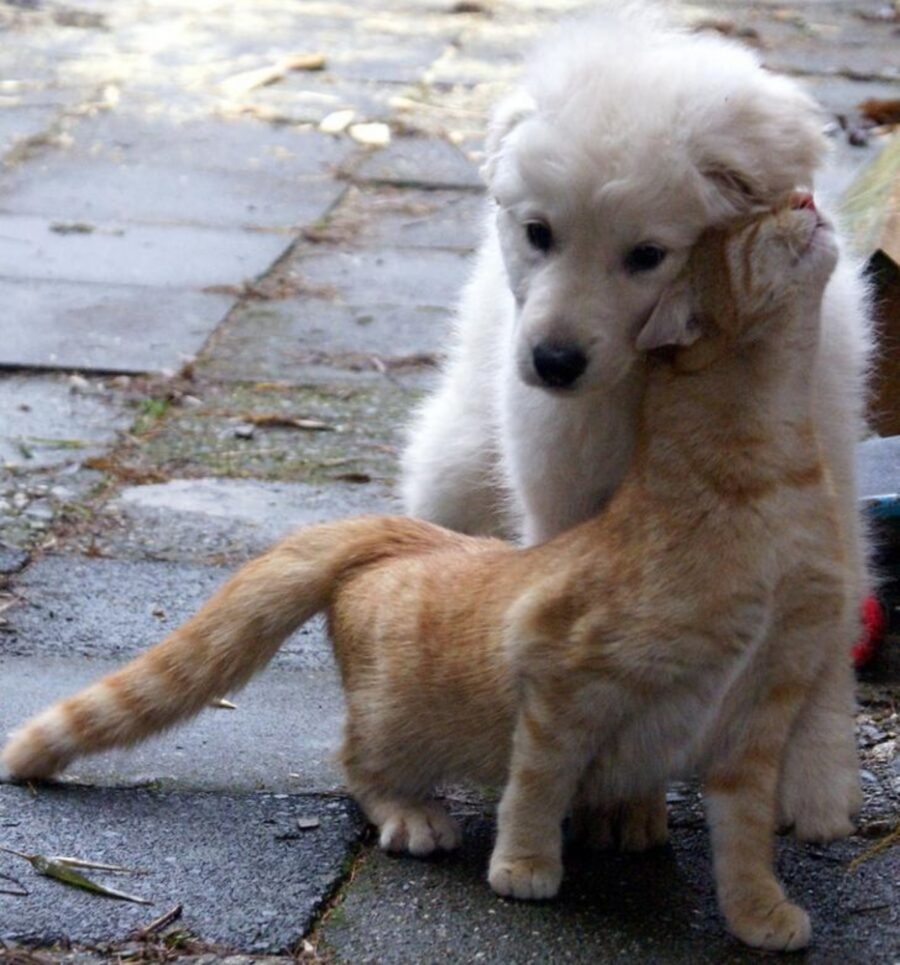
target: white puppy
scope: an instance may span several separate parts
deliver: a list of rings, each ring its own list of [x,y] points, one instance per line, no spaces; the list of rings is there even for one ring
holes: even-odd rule
[[[818,108],[794,83],[764,71],[752,53],[720,37],[681,32],[645,9],[630,9],[566,27],[536,54],[520,89],[497,109],[489,131],[484,172],[492,198],[490,219],[473,277],[463,296],[454,338],[440,384],[419,411],[404,458],[404,496],[408,512],[465,532],[501,532],[533,544],[596,514],[616,488],[629,460],[642,384],[633,341],[703,229],[811,183],[825,150]],[[853,724],[853,680],[847,639],[795,727],[781,784],[782,819],[804,839],[828,839],[848,833],[860,801]],[[844,256],[827,291],[817,378],[819,430],[842,500],[847,552],[858,572],[860,595],[865,581],[865,556],[856,503],[853,449],[863,430],[863,393],[871,335],[865,292],[855,265]],[[612,840],[611,815],[620,815],[619,844],[639,850],[666,839],[663,788],[651,801],[621,801],[622,791],[604,790],[603,772],[618,767],[613,752],[595,768],[593,798],[601,805],[590,826],[599,844]]]

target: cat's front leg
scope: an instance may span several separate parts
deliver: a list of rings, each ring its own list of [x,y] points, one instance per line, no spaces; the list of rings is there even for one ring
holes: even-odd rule
[[[582,773],[591,756],[588,732],[583,728],[568,726],[555,717],[550,704],[531,700],[521,709],[514,736],[509,778],[498,809],[498,833],[489,868],[489,881],[494,891],[503,896],[535,900],[555,897],[562,881],[562,821],[570,805]]]
[[[776,798],[780,768],[788,731],[797,709],[789,689],[781,692],[776,690],[756,708],[746,730],[754,736],[739,750],[713,766],[707,774],[705,796],[711,836],[718,901],[730,931],[750,946],[772,950],[793,950],[807,946],[811,933],[809,917],[804,910],[788,900],[774,873],[774,847],[776,824]]]

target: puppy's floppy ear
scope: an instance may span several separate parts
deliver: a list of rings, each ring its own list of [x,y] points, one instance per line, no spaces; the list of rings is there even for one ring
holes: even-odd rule
[[[635,345],[639,353],[670,346],[690,346],[701,336],[701,328],[693,312],[693,302],[690,287],[685,280],[680,280],[664,291],[647,321],[638,334]]]
[[[493,112],[486,136],[486,158],[481,170],[483,178],[490,185],[494,178],[503,143],[516,126],[536,111],[536,104],[532,96],[523,89],[519,89],[501,102]]]
[[[796,186],[813,184],[814,173],[828,148],[822,130],[824,119],[819,106],[790,80],[760,71],[754,83],[730,90],[693,134],[691,148],[695,163],[704,183],[704,192],[718,217],[725,218],[777,202]]]

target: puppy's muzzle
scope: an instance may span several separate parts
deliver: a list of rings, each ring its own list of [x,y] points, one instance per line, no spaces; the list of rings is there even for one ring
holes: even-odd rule
[[[541,342],[533,348],[532,357],[534,368],[541,381],[550,388],[570,388],[586,369],[588,362],[587,356],[578,346],[547,342]]]

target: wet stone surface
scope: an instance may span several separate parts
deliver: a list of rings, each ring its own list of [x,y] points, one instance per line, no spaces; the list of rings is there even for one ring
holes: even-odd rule
[[[264,790],[282,793],[345,793],[343,775],[335,759],[341,740],[345,701],[319,625],[290,645],[303,654],[282,655],[244,690],[230,697],[234,709],[210,708],[189,723],[129,750],[116,750],[75,762],[60,778],[67,784],[126,787],[149,785],[187,791],[204,790],[237,793]],[[0,656],[5,697],[0,712],[0,726],[4,735],[50,702],[64,698],[122,665],[120,661],[93,652],[77,661],[50,645],[24,657]],[[116,651],[113,637],[99,637],[94,651]],[[41,625],[47,636],[58,638],[51,623]],[[162,637],[161,633],[144,639],[145,646]],[[121,628],[112,620],[110,633]],[[16,641],[9,650],[20,648]]]
[[[454,146],[443,141],[407,138],[367,157],[351,171],[354,179],[363,182],[433,188],[483,190],[483,184],[475,167]]]
[[[11,585],[17,604],[3,613],[7,621],[2,640],[2,656],[21,656],[123,659],[137,654],[185,621],[231,574],[232,568],[159,561],[155,562],[47,555],[16,577]],[[289,666],[330,666],[330,648],[315,624],[310,624],[284,645],[275,660]]]
[[[124,936],[180,902],[184,909],[181,926],[212,941],[254,952],[291,950],[305,934],[323,900],[340,881],[356,847],[361,825],[355,807],[343,800],[294,795],[185,793],[74,787],[45,788],[35,797],[26,788],[0,787],[0,819],[5,844],[22,851],[80,856],[145,870],[141,876],[106,876],[105,883],[153,901],[152,907],[105,899],[34,874],[25,862],[7,855],[1,859],[4,873],[14,874],[30,892],[12,903],[5,895],[0,938],[46,944],[62,939],[92,943],[112,935]],[[298,831],[297,818],[314,818],[320,823],[308,831]]]
[[[71,128],[72,145],[67,150],[42,157],[37,163],[17,168],[0,183],[0,211],[45,216],[96,225],[101,230],[110,223],[189,224],[217,227],[286,229],[315,220],[335,201],[343,186],[327,175],[352,149],[352,145],[313,131],[261,123],[251,118],[215,122],[193,118],[148,118],[120,112],[106,113]]]
[[[489,211],[479,173],[488,109],[507,89],[532,41],[582,0],[459,4],[271,0],[37,3],[0,2],[0,367],[0,478],[0,732],[153,643],[193,612],[235,566],[298,523],[396,508],[397,459],[409,413],[433,379],[452,311]],[[317,622],[294,636],[275,660],[234,702],[138,749],[76,763],[63,786],[26,789],[0,784],[0,844],[148,867],[149,876],[110,882],[153,899],[153,907],[120,904],[40,878],[14,856],[0,858],[0,871],[27,881],[29,897],[0,896],[0,937],[37,942],[50,960],[94,965],[149,950],[126,935],[181,901],[185,937],[160,936],[152,954],[212,965],[273,961],[261,953],[300,947],[306,962],[742,962],[757,958],[726,936],[715,907],[702,809],[694,789],[672,789],[673,846],[645,857],[571,856],[560,901],[529,906],[495,899],[484,880],[494,821],[482,795],[452,790],[469,836],[461,854],[439,861],[392,860],[359,843],[360,825],[332,756],[340,741],[343,700],[323,627]],[[900,816],[900,757],[896,652],[882,655],[863,675],[858,723],[866,800],[857,837],[825,848],[780,841],[779,870],[790,891],[812,914],[816,935],[809,962],[895,963],[899,951],[898,848],[888,848],[851,871],[849,861],[884,840]],[[835,197],[885,138],[860,129],[862,100],[898,97],[897,24],[870,19],[878,3],[726,1],[683,5],[687,17],[752,45],[766,64],[792,72],[824,103],[835,157],[816,189]],[[352,125],[380,121],[384,147],[361,145]],[[285,58],[321,53],[318,69],[288,69]],[[297,817],[320,823],[301,832]]]
[[[0,298],[5,306],[0,322],[0,365],[41,367],[108,372],[156,372],[176,370],[195,355],[232,305],[232,296],[214,291],[162,290],[142,285],[111,285],[100,281],[88,284],[47,279],[0,280]]]
[[[469,810],[464,812],[466,839],[461,852],[431,863],[394,859],[373,850],[357,872],[353,888],[326,921],[320,933],[324,946],[335,951],[340,961],[353,963],[471,961],[524,963],[661,961],[683,963],[756,962],[760,954],[746,949],[726,934],[716,908],[707,835],[701,827],[681,827],[674,831],[671,846],[648,855],[568,854],[566,878],[558,900],[547,903],[508,902],[492,894],[485,878],[493,835],[492,822]],[[790,895],[808,909],[813,921],[815,941],[803,961],[893,964],[900,942],[900,928],[892,881],[900,872],[900,854],[895,850],[870,860],[848,873],[848,863],[866,847],[858,841],[824,848],[798,845],[786,839],[779,843],[778,870]]]
[[[0,409],[4,413],[0,427],[0,461],[7,470],[20,469],[30,470],[55,466],[72,461],[73,457],[83,460],[104,450],[116,442],[118,433],[130,425],[131,415],[102,383],[81,378],[74,380],[61,376],[16,375],[0,372]]]
[[[347,516],[378,512],[400,512],[399,504],[390,491],[376,483],[365,485],[351,483],[309,484],[268,482],[246,479],[209,478],[205,479],[174,479],[164,483],[128,487],[104,509],[104,517],[98,521],[94,546],[105,556],[210,562],[238,561],[260,552],[298,526]]]

